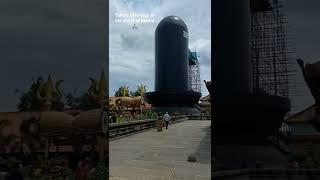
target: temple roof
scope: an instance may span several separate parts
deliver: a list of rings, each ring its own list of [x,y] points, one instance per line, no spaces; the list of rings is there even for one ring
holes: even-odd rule
[[[293,115],[286,119],[285,122],[290,123],[309,123],[311,121],[312,115],[313,112],[315,107],[317,106],[315,105],[313,105],[309,107],[304,110]]]

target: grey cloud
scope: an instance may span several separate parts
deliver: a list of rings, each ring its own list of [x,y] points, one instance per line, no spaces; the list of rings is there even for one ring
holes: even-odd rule
[[[151,39],[151,36],[145,35],[141,35],[125,34],[121,34],[121,44],[124,49],[133,49],[131,48],[138,49],[144,49],[146,48],[151,50],[151,47],[153,47],[149,39]]]

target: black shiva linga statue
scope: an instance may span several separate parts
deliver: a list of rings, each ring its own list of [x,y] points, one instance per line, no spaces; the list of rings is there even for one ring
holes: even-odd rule
[[[176,112],[192,114],[200,114],[199,109],[195,106],[198,102],[201,96],[201,92],[196,92],[191,89],[188,82],[189,72],[189,64],[188,57],[189,53],[188,48],[188,41],[189,37],[188,33],[188,29],[184,21],[180,18],[176,16],[168,16],[161,20],[155,31],[155,92],[146,92],[145,97],[148,103],[152,104],[154,110],[160,112]]]
[[[212,99],[212,108],[214,116],[212,127],[214,142],[213,150],[214,158],[224,164],[226,169],[239,169],[244,163],[249,168],[254,168],[257,162],[263,162],[265,167],[287,167],[288,163],[286,155],[269,140],[269,137],[275,136],[279,131],[285,115],[290,109],[290,102],[288,98],[278,96],[265,93],[261,93],[257,91],[253,92],[251,86],[248,73],[252,70],[250,66],[249,39],[248,27],[249,27],[250,0],[215,0],[213,3],[213,15],[214,19],[213,23],[213,46],[214,52],[212,73],[213,73],[214,94],[211,95]]]

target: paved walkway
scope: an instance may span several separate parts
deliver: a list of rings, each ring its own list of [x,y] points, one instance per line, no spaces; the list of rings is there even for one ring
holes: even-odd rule
[[[196,121],[190,120],[171,125],[167,131],[165,128],[163,132],[158,132],[154,129],[149,131],[130,136],[109,142],[109,169],[110,179],[115,180],[207,180],[211,179],[211,132],[210,125],[211,121]],[[196,152],[197,162],[187,162],[188,155]]]

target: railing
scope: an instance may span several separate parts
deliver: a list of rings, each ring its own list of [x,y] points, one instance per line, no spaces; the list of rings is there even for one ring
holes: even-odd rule
[[[152,129],[156,127],[156,119],[149,119],[147,120],[141,120],[125,122],[117,123],[111,123],[110,122],[108,132],[109,130],[109,140],[117,139],[118,138],[123,137],[141,132]],[[184,115],[182,116],[175,116],[171,117],[170,125],[171,124],[172,124],[180,122],[191,119],[194,120],[211,120],[211,116],[202,116],[188,115]]]
[[[211,115],[187,115],[184,117],[188,117],[189,120],[211,120]]]
[[[133,134],[135,133],[144,131],[148,129],[154,128],[155,126],[156,119],[150,119],[148,120],[140,120],[132,122],[115,123],[109,124],[109,130],[108,128],[109,134],[109,138],[110,140],[129,135],[129,134]]]

